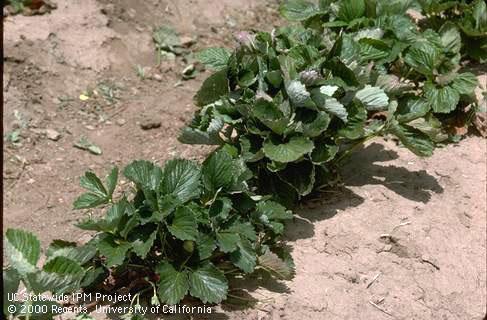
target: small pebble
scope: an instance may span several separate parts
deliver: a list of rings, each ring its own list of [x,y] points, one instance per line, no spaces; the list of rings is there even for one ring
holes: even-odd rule
[[[150,118],[144,118],[140,123],[140,127],[144,130],[148,130],[156,128],[159,128],[161,125],[161,121],[156,119]]]
[[[56,141],[60,139],[61,138],[61,134],[57,131],[53,129],[45,129],[45,133],[47,138],[51,140]]]

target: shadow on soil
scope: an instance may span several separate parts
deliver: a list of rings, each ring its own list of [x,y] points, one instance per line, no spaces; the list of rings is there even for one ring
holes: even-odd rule
[[[324,191],[321,197],[304,203],[299,209],[295,210],[296,218],[286,229],[286,240],[291,241],[312,237],[314,233],[314,226],[311,222],[325,220],[331,218],[340,211],[351,207],[355,207],[363,203],[365,199],[352,191],[348,186],[357,187],[368,185],[381,185],[403,197],[412,201],[425,203],[429,201],[432,193],[442,193],[443,189],[439,184],[436,179],[424,170],[416,171],[411,171],[406,168],[392,165],[381,165],[381,163],[397,159],[398,155],[393,151],[385,149],[383,145],[374,143],[357,151],[343,168],[342,171],[344,186]]]
[[[309,238],[314,236],[314,227],[313,222],[332,218],[340,211],[360,205],[366,200],[352,191],[348,186],[358,187],[368,185],[381,185],[403,197],[413,201],[425,203],[429,201],[432,193],[442,193],[443,189],[439,184],[436,179],[424,170],[411,171],[406,168],[392,165],[380,164],[398,158],[398,153],[385,149],[383,145],[377,143],[373,143],[355,152],[342,170],[344,186],[324,191],[321,197],[305,203],[299,208],[295,210],[295,219],[287,225],[286,232],[284,238],[287,241]],[[238,293],[242,298],[242,302],[254,299],[246,292],[251,292],[261,287],[273,292],[285,293],[289,291],[286,285],[271,278],[255,278],[249,277],[235,283],[233,287],[242,289]],[[251,302],[238,305],[225,304],[224,309],[240,309],[252,306]]]
[[[376,162],[385,162],[399,158],[396,152],[385,149],[383,145],[377,143],[373,143],[359,151],[352,157],[350,162],[343,168],[344,181],[347,186],[382,185],[403,197],[413,201],[425,203],[429,201],[431,197],[431,193],[442,193],[443,189],[434,177],[428,174],[425,170],[415,171],[410,171],[404,167],[399,167],[392,165],[381,165]]]

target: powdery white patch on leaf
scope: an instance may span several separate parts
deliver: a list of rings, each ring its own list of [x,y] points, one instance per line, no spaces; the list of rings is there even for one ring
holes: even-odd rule
[[[299,81],[292,80],[294,81],[291,81],[287,88],[287,92],[292,103],[296,105],[297,106],[304,106],[309,99],[310,99],[310,94],[306,89],[305,85]]]
[[[363,89],[359,90],[356,94],[356,98],[363,103],[367,110],[377,111],[386,110],[389,103],[389,99],[387,95],[384,90],[378,87],[373,87],[367,84]]]

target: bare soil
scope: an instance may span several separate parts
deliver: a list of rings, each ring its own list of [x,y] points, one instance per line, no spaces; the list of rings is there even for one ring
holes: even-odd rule
[[[184,145],[176,140],[179,130],[191,117],[193,110],[192,97],[207,74],[203,73],[188,81],[181,81],[181,72],[189,62],[182,57],[156,65],[156,53],[151,37],[153,28],[165,24],[173,25],[182,37],[193,38],[196,43],[189,47],[193,51],[212,45],[233,46],[232,33],[242,29],[255,28],[269,30],[280,23],[276,1],[196,0],[97,0],[58,0],[56,10],[44,15],[7,17],[4,22],[4,135],[15,132],[19,134],[15,143],[7,141],[4,148],[4,231],[11,226],[28,229],[39,235],[44,248],[55,238],[84,242],[90,235],[72,226],[84,213],[72,211],[72,202],[79,193],[78,179],[88,168],[104,176],[113,164],[123,166],[135,159],[146,159],[161,163],[174,156],[201,159],[210,148]],[[193,319],[398,319],[435,319],[482,320],[486,314],[486,139],[471,135],[457,144],[440,149],[431,158],[420,159],[390,141],[378,140],[358,151],[344,170],[344,187],[325,193],[320,201],[306,203],[298,210],[296,219],[288,225],[286,237],[296,264],[296,276],[292,281],[274,282],[249,279],[239,285],[260,302],[250,307],[224,304],[215,308],[217,313],[207,317],[194,315]],[[98,156],[72,146],[84,135],[104,152]],[[80,94],[94,89],[99,93],[80,101]],[[161,123],[150,130],[143,130],[140,125],[147,122]],[[137,65],[145,69],[146,79],[141,79],[134,70]],[[51,141],[45,129],[54,129],[60,136]]]

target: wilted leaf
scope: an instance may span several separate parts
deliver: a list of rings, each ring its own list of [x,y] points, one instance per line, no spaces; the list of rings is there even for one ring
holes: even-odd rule
[[[291,280],[294,274],[294,270],[284,261],[279,258],[276,254],[268,250],[262,255],[258,257],[258,265],[262,267],[266,270],[274,274],[279,278],[285,280]]]
[[[74,147],[84,150],[86,150],[95,155],[101,155],[102,153],[102,151],[100,147],[89,141],[86,137],[82,136],[79,140],[79,141],[74,144]]]

